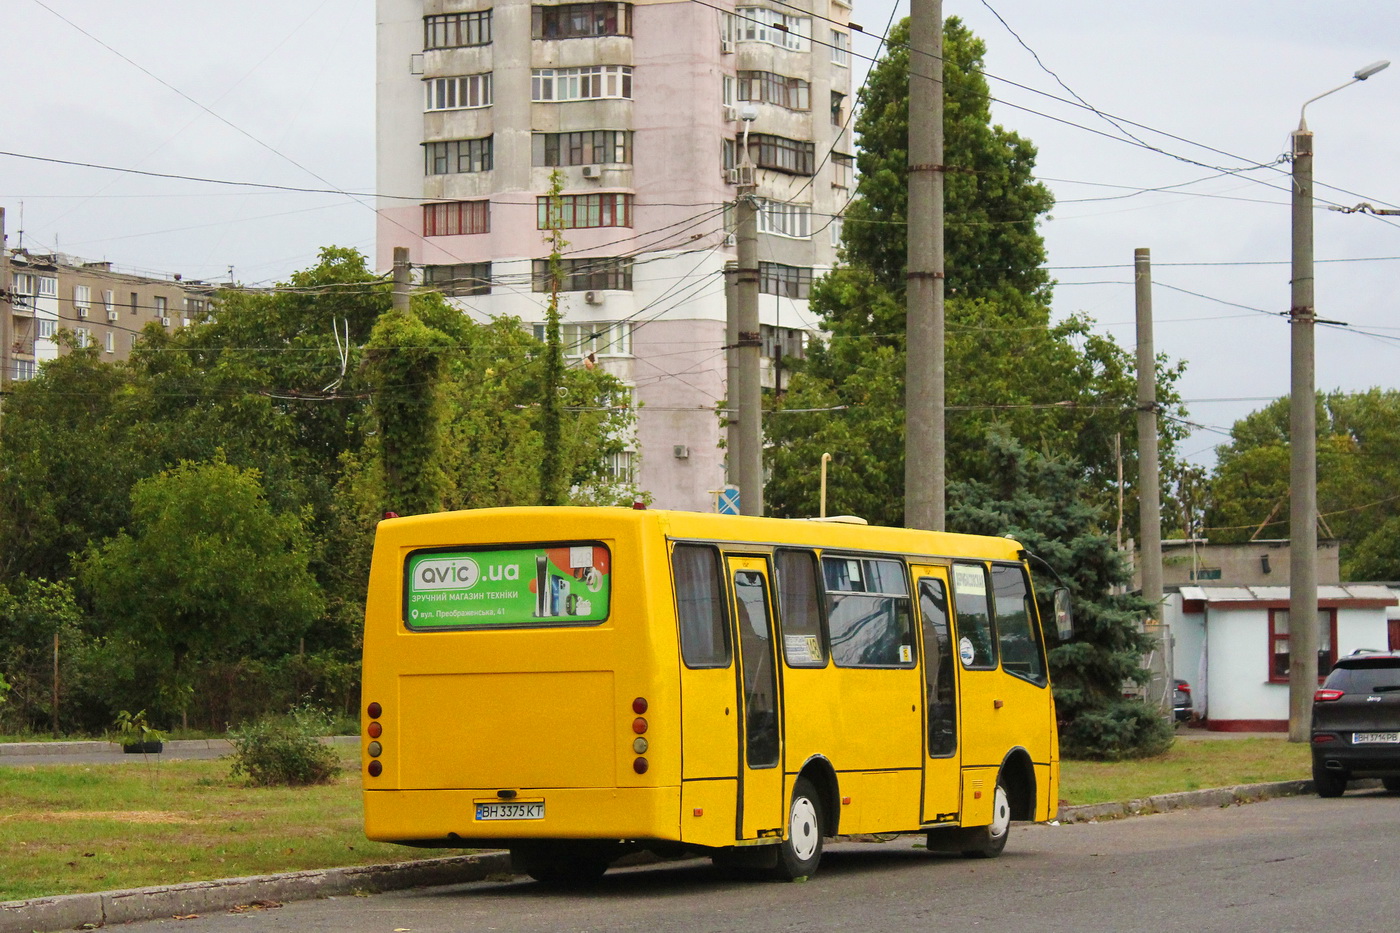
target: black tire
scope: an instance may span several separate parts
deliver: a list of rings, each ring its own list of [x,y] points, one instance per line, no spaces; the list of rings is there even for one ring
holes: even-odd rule
[[[777,863],[774,873],[779,880],[790,881],[815,875],[823,850],[824,814],[822,801],[813,784],[807,778],[800,778],[796,781],[789,807],[785,839],[779,847]]]
[[[590,884],[599,880],[611,864],[611,859],[597,848],[565,845],[532,845],[512,847],[510,853],[513,870],[528,875],[539,883],[555,887],[572,887]]]
[[[1383,787],[1388,792],[1394,794],[1400,793],[1400,776],[1394,777],[1384,777],[1381,779]]]
[[[996,858],[1002,853],[1008,840],[1011,821],[1011,808],[1008,791],[999,774],[994,794],[993,819],[990,825],[965,831],[963,839],[964,848],[961,853],[965,858]]]
[[[1318,796],[1324,798],[1334,798],[1342,796],[1346,789],[1348,777],[1344,772],[1333,771],[1314,765],[1313,770],[1313,783]]]

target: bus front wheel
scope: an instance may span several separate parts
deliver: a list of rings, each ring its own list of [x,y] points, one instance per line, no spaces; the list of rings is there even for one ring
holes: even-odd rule
[[[995,789],[992,824],[976,828],[970,831],[965,839],[961,854],[968,858],[994,858],[1000,855],[1004,849],[1009,835],[1011,820],[1011,809],[1009,795],[1000,775]]]
[[[779,879],[789,881],[813,875],[820,861],[823,847],[823,804],[814,786],[806,777],[796,780],[789,809],[786,837],[780,847],[776,874]]]

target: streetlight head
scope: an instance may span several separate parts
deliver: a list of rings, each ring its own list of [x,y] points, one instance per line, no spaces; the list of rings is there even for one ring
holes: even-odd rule
[[[1386,60],[1381,60],[1365,66],[1354,73],[1354,79],[1359,81],[1364,80],[1387,68],[1391,63]]]
[[[752,122],[757,119],[758,111],[756,107],[752,104],[747,104],[740,110],[740,117],[743,122]]]

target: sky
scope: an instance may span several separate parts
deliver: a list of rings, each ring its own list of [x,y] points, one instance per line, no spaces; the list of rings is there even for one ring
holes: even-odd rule
[[[1359,67],[1394,58],[1398,66],[1310,105],[1306,122],[1315,135],[1317,296],[1318,329],[1316,385],[1322,390],[1395,389],[1400,360],[1400,218],[1331,211],[1327,206],[1400,208],[1400,4],[1387,0],[1176,0],[944,0],[944,15],[961,17],[984,42],[994,121],[1037,145],[1037,173],[1059,202],[1042,226],[1055,286],[1055,315],[1084,314],[1127,349],[1135,345],[1133,252],[1151,250],[1155,349],[1187,364],[1179,388],[1194,427],[1179,451],[1191,462],[1209,467],[1232,422],[1289,392],[1290,218],[1287,153],[1303,102],[1345,83]],[[268,285],[314,263],[318,249],[331,244],[373,252],[374,4],[371,0],[188,0],[0,0],[0,59],[10,92],[0,130],[0,205],[6,208],[9,245],[55,250],[131,271]],[[854,0],[855,55],[875,55],[892,16],[907,13],[907,1]],[[171,175],[316,189],[314,193],[204,183],[39,160],[57,160]]]

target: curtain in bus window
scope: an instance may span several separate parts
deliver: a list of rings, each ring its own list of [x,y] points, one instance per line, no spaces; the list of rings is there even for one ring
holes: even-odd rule
[[[956,750],[956,689],[951,630],[949,625],[947,601],[943,581],[938,579],[925,579],[920,582],[919,590],[926,668],[925,672],[928,716],[928,753],[931,758],[950,755]]]
[[[821,637],[820,601],[814,554],[806,551],[780,550],[777,554],[777,587],[779,598],[779,616],[786,662],[790,667],[823,667],[827,663]]]
[[[953,588],[955,597],[956,625],[958,636],[958,652],[962,665],[969,669],[994,669],[997,663],[996,644],[993,638],[990,602],[985,569],[982,564],[960,564],[953,566]]]
[[[869,666],[908,666],[913,664],[913,645],[908,590],[902,564],[896,561],[828,557],[823,559],[824,575],[827,585],[827,618],[831,655],[837,665],[846,667]]]
[[[672,556],[682,656],[687,666],[694,668],[729,666],[730,654],[724,615],[718,552],[713,548],[689,545],[677,545]]]
[[[776,765],[778,757],[778,732],[776,702],[776,675],[769,635],[770,628],[763,574],[751,571],[737,571],[734,577],[734,588],[739,616],[739,638],[745,698],[747,762],[750,768]]]
[[[1037,628],[1033,622],[1035,615],[1023,567],[1008,565],[993,565],[991,572],[1002,666],[1004,670],[1040,685],[1047,683]]]

